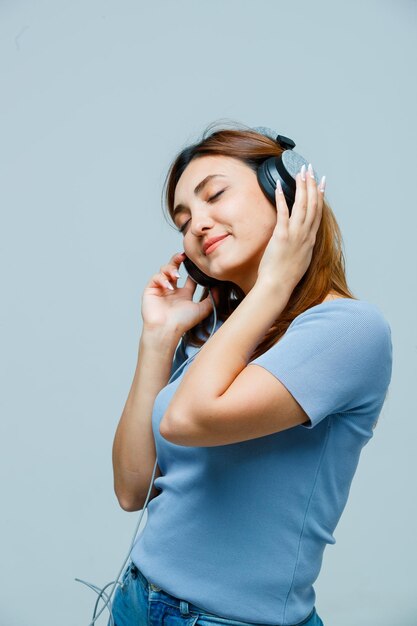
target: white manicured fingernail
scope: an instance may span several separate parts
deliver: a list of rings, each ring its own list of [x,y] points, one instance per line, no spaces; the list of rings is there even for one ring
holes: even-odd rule
[[[324,174],[320,182],[319,189],[322,192],[324,192],[326,183],[326,177]]]
[[[168,288],[172,290],[174,290],[174,287],[167,281],[166,280],[164,284],[166,285],[167,289]]]
[[[308,168],[309,173],[311,178],[313,178],[315,181],[315,178],[312,165],[313,164],[309,163]]]
[[[304,182],[306,179],[306,167],[304,163],[300,171],[301,177]]]
[[[276,189],[279,191],[277,192],[281,194],[283,193],[281,184],[279,179],[277,179],[276,184]]]

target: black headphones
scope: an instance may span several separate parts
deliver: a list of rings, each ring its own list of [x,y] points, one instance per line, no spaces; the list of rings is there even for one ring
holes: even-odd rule
[[[275,136],[275,132],[266,127],[254,127],[250,130],[269,136],[275,140],[284,150],[280,156],[275,156],[268,158],[260,164],[257,170],[257,178],[260,186],[267,198],[275,205],[275,199],[276,183],[279,178],[285,198],[289,211],[290,216],[295,199],[296,189],[296,175],[300,170],[303,164],[307,167],[309,162],[301,155],[293,151],[296,144],[292,139],[282,135]],[[211,287],[228,282],[212,278],[204,273],[186,256],[183,262],[186,269],[191,278],[204,287]],[[317,181],[318,179],[317,171],[313,171]]]

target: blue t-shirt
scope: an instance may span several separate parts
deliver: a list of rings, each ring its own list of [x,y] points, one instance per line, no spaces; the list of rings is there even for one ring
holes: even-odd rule
[[[162,475],[154,481],[161,493],[149,502],[147,522],[131,553],[132,560],[150,581],[169,593],[225,618],[271,625],[290,625],[301,621],[308,616],[315,604],[314,583],[319,574],[326,545],[335,543],[333,532],[344,509],[362,449],[373,436],[373,427],[382,408],[390,381],[392,368],[391,328],[378,307],[365,301],[341,298],[314,306],[297,316],[277,343],[251,362],[266,369],[283,383],[309,416],[310,422],[269,435],[233,444],[204,447],[181,446],[165,440],[159,432],[160,421],[190,362],[156,397],[152,417],[158,462]],[[176,352],[171,373],[189,356],[198,352],[198,347],[184,346],[182,339]]]

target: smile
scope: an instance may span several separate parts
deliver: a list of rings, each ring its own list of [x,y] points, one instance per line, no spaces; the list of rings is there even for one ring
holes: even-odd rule
[[[227,236],[222,239],[216,242],[207,248],[206,252],[204,253],[207,255],[211,253],[213,251],[226,240],[228,236]]]

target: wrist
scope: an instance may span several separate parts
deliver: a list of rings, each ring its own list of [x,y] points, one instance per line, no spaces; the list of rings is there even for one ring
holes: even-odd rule
[[[146,325],[143,325],[142,332],[140,340],[142,344],[146,344],[147,346],[154,347],[163,351],[171,351],[175,349],[182,336],[182,334],[175,329],[164,327],[150,327]]]
[[[253,288],[254,292],[266,297],[271,297],[276,299],[277,305],[281,306],[283,303],[285,307],[290,298],[293,291],[293,288],[288,281],[280,281],[273,277],[258,275],[258,277]]]
[[[241,314],[247,314],[250,319],[256,319],[256,323],[260,328],[262,325],[262,337],[276,320],[279,319],[283,311],[286,307],[292,293],[285,285],[279,284],[268,277],[267,278],[258,280],[239,305],[234,313]]]

